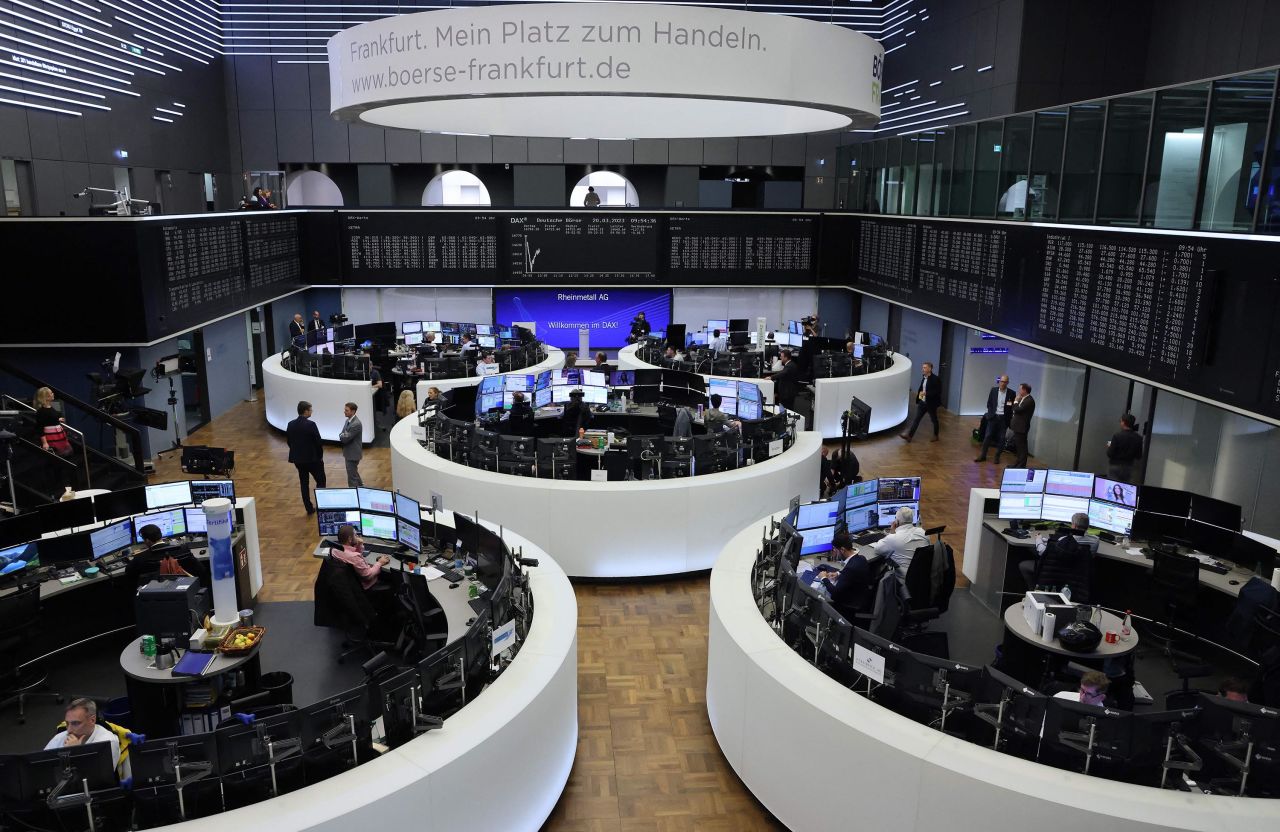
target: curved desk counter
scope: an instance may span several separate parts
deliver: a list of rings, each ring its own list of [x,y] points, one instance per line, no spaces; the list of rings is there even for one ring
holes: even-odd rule
[[[266,418],[271,425],[285,431],[289,422],[297,418],[297,402],[305,400],[313,405],[312,419],[319,429],[322,439],[336,442],[345,421],[343,408],[346,402],[356,403],[363,425],[362,442],[366,444],[373,442],[375,427],[373,417],[373,390],[369,381],[326,378],[299,374],[284,368],[279,353],[266,358],[262,363]]]
[[[848,409],[851,398],[856,397],[870,406],[872,411],[869,431],[873,433],[895,428],[908,417],[913,377],[913,362],[904,355],[892,353],[893,365],[882,371],[868,374],[815,380],[813,430],[826,439],[840,438],[842,434],[841,416]],[[651,369],[655,366],[642,361],[636,356],[637,346],[633,345],[619,351],[618,360],[619,369]],[[766,379],[744,379],[758,384],[767,401],[773,402],[773,382]]]
[[[1276,829],[1280,821],[1280,800],[1197,795],[1093,778],[1014,757],[946,735],[897,714],[843,687],[786,646],[757,610],[751,591],[751,569],[767,518],[745,527],[724,549],[711,573],[707,706],[712,728],[723,752],[748,789],[793,832],[858,828],[928,832],[947,830],[1032,829],[1041,832],[1076,832],[1082,828],[1126,832],[1179,830],[1251,832]],[[815,791],[808,778],[818,772],[823,783],[835,792]]]
[[[413,437],[414,417],[399,421],[391,431],[392,472],[395,488],[429,506],[433,492],[442,496],[444,508],[468,514],[474,512],[521,533],[545,550],[554,551],[566,573],[574,577],[616,578],[675,574],[710,569],[725,540],[761,514],[798,493],[805,500],[817,498],[821,438],[814,432],[800,432],[791,448],[771,459],[728,472],[665,480],[601,482],[531,478],[486,471],[455,463],[431,453]]]
[[[443,378],[431,380],[419,378],[415,382],[415,397],[420,407],[425,398],[427,391],[430,387],[435,386],[443,392],[460,387],[475,386],[482,380],[483,376],[469,376],[453,378]],[[545,349],[547,356],[543,361],[535,365],[499,375],[517,374],[522,375],[537,374],[547,370],[561,369],[564,365],[564,352],[558,348],[547,345]]]
[[[194,832],[218,832],[231,828],[285,832],[358,829],[445,832],[467,829],[536,832],[549,815],[567,782],[577,745],[576,602],[572,588],[558,564],[529,540],[504,530],[504,540],[541,564],[527,569],[535,613],[523,648],[498,678],[437,731],[433,731],[335,777],[255,805],[165,828]],[[482,520],[493,531],[497,526]]]

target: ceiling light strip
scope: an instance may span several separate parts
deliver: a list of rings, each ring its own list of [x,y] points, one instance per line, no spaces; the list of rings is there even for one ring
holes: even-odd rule
[[[15,100],[0,97],[0,103],[59,113],[75,116],[83,116],[81,112],[62,108]]]
[[[136,74],[131,70],[110,65],[76,54],[67,52],[0,32],[0,39],[21,44],[39,50],[53,53],[74,60],[95,65],[114,72],[126,74],[132,76]],[[77,70],[98,76],[119,83],[131,84],[132,82],[128,80],[106,75],[92,70],[76,67]],[[100,54],[89,50],[84,50],[80,46],[70,45],[74,48],[94,54]],[[5,21],[0,21],[0,26],[4,25]]]
[[[87,79],[76,77],[71,73],[89,72],[91,71],[49,58],[44,58],[14,49],[4,50],[15,56],[20,56],[31,60],[62,67],[69,72],[61,73],[49,69],[16,61],[12,65],[25,71],[39,73],[64,79],[70,82],[104,89],[114,93],[140,97],[140,93],[114,87]],[[126,80],[120,83],[128,83]]]
[[[216,46],[220,43],[223,33],[223,21],[211,16],[209,21],[189,17],[186,21],[193,28],[188,29],[194,33],[198,33],[212,45]],[[165,6],[181,14],[186,14],[193,11],[199,14],[207,14],[197,6],[183,0],[152,0],[161,6]]]
[[[109,0],[103,0],[104,4],[131,18],[136,18],[141,24],[126,20],[117,15],[116,19],[138,28],[144,28],[143,24],[165,30],[173,35],[172,37],[155,32],[150,32],[154,37],[161,38],[176,46],[189,51],[193,51],[211,58],[216,58],[220,50],[220,44],[212,44],[203,38],[199,39],[181,33],[140,13],[124,8]],[[131,6],[138,7],[132,3],[127,4]],[[191,30],[186,30],[194,34],[198,34]]]
[[[0,77],[8,78],[26,84],[33,84],[61,90],[79,95],[90,96],[101,100],[105,100],[105,96],[101,94],[77,89],[50,82],[34,79],[0,70]]]
[[[0,90],[16,93],[25,96],[32,96],[56,101],[73,105],[92,108],[105,111],[111,111],[110,107],[104,105],[80,101],[51,94],[34,91],[0,84]]]
[[[89,49],[80,45],[21,25],[10,21],[0,20],[0,26],[9,28],[58,43],[73,49],[78,49],[143,70],[160,75],[167,74],[162,71],[138,64],[123,60],[120,56],[133,54],[115,47],[108,47],[115,51],[103,52]],[[90,38],[71,32],[66,33],[99,46],[107,46]],[[41,21],[32,21],[51,29],[61,32],[67,31]],[[31,19],[19,13],[7,9],[2,11],[6,13],[26,19]]]
[[[146,23],[139,23],[116,14],[115,19],[133,28],[139,39],[154,43],[152,38],[165,42],[176,53],[186,58],[208,64],[209,60],[215,60],[219,55],[202,51],[151,29]],[[132,15],[126,10],[120,10],[123,15]],[[148,37],[143,38],[142,33]]]

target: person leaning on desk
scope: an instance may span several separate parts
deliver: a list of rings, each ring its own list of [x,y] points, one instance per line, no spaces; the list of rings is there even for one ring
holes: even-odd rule
[[[1035,559],[1022,561],[1019,565],[1019,570],[1026,582],[1027,588],[1032,590],[1039,586],[1050,586],[1056,591],[1065,586],[1070,588],[1072,602],[1090,603],[1090,591],[1091,559],[1098,552],[1099,540],[1086,534],[1090,517],[1084,513],[1075,513],[1072,517],[1071,527],[1057,530],[1046,542],[1037,535],[1036,547],[1037,555]]]
[[[153,524],[146,524],[139,531],[139,536],[142,540],[145,548],[131,556],[127,562],[125,572],[127,580],[131,581],[140,586],[158,576],[184,574],[199,577],[201,572],[199,562],[186,546],[164,541],[160,528]]]
[[[52,750],[70,747],[81,747],[91,743],[102,742],[110,743],[113,767],[119,767],[121,757],[120,740],[116,734],[104,726],[98,724],[96,703],[90,698],[78,698],[72,700],[67,706],[64,717],[66,728],[54,735],[45,746],[45,750]]]
[[[831,597],[832,605],[848,620],[871,605],[874,588],[869,560],[856,550],[849,532],[841,531],[833,536],[831,555],[843,564],[839,570],[827,563],[817,568],[817,573]]]

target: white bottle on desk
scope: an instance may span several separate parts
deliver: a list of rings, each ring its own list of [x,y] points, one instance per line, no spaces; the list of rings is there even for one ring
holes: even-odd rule
[[[1042,617],[1041,636],[1042,642],[1049,643],[1053,641],[1055,635],[1056,615],[1050,612],[1045,612]]]

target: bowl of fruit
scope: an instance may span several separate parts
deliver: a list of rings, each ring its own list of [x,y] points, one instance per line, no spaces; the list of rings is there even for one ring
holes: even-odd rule
[[[265,633],[265,627],[259,626],[251,626],[247,627],[237,627],[228,632],[219,643],[217,650],[225,655],[241,655],[249,652],[258,646]]]

